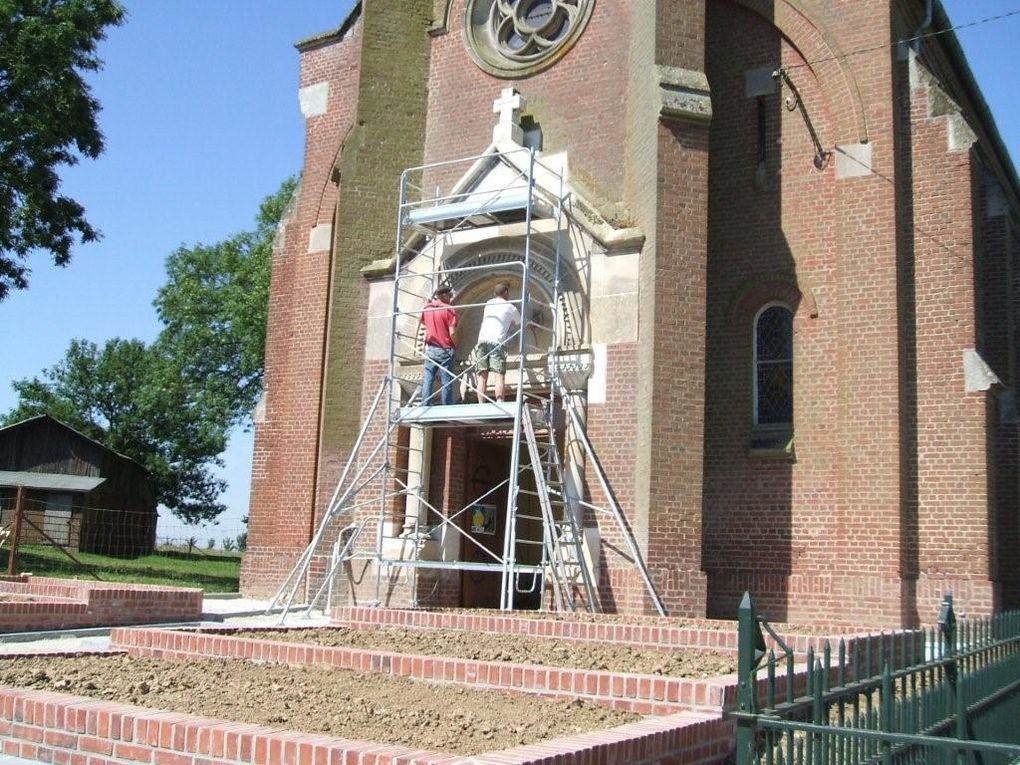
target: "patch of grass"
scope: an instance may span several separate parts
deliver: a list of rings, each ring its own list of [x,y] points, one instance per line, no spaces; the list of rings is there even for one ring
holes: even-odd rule
[[[239,587],[240,555],[201,556],[197,554],[193,557],[182,556],[178,551],[168,556],[157,553],[132,559],[119,558],[89,553],[71,553],[85,565],[80,567],[55,547],[38,545],[24,545],[18,548],[18,572],[30,572],[38,576],[161,585],[200,588],[208,592],[237,592]],[[0,569],[6,570],[8,552],[4,548],[0,553]]]

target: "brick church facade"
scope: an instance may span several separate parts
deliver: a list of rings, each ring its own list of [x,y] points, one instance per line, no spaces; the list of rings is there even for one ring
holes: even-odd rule
[[[952,32],[937,0],[362,0],[337,29],[300,42],[300,100],[307,131],[302,180],[274,252],[266,358],[266,394],[257,414],[248,543],[241,590],[254,596],[274,592],[314,535],[385,368],[369,305],[391,285],[398,183],[405,168],[482,153],[491,142],[494,99],[511,86],[527,101],[519,120],[541,139],[540,156],[563,156],[572,190],[602,228],[587,239],[593,276],[585,307],[591,367],[584,394],[586,426],[670,616],[731,617],[745,589],[772,620],[894,626],[930,621],[946,589],[973,615],[1020,604],[1015,321],[1020,293],[1020,189],[1015,172]],[[439,504],[464,496],[486,442],[453,428],[432,435],[430,492]],[[607,528],[594,535],[600,600],[606,609],[648,613],[649,601]],[[429,586],[425,606],[486,605],[470,595],[470,577],[445,571]],[[354,583],[343,597],[370,599]],[[407,602],[399,587],[386,603]]]

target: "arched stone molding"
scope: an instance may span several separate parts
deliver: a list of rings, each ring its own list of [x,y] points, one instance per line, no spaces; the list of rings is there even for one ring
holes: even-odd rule
[[[493,265],[502,262],[520,262],[524,256],[523,247],[525,239],[521,236],[497,236],[452,249],[443,255],[443,267],[452,269],[483,265]],[[534,276],[540,281],[551,285],[555,277],[556,250],[554,244],[543,235],[532,235],[529,262]],[[561,282],[561,290],[576,291],[581,289],[580,280],[572,262],[561,254],[559,275]],[[450,281],[455,290],[462,289],[472,278],[469,273],[461,273],[453,276]],[[520,269],[507,267],[506,273],[520,277]],[[487,276],[497,271],[485,271]]]
[[[828,142],[832,145],[859,143],[868,143],[869,137],[867,118],[862,96],[850,62],[822,18],[824,11],[806,0],[726,0],[754,13],[776,28],[809,64],[809,69],[817,79],[828,99],[835,122],[836,135]]]
[[[540,235],[532,237],[529,262],[531,271],[529,297],[534,303],[529,310],[528,320],[547,327],[552,313],[558,316],[559,348],[576,347],[588,341],[587,301],[581,279],[569,258],[560,256],[560,303],[558,311],[554,311],[552,304],[554,297],[552,286],[555,276],[556,251],[553,244]],[[492,287],[501,280],[510,283],[512,293],[520,289],[522,271],[519,267],[511,264],[518,263],[523,259],[523,237],[495,237],[461,247],[443,255],[443,268],[454,269],[477,266],[487,266],[482,271],[452,273],[448,280],[457,295],[455,304],[478,304],[492,297]],[[546,333],[534,329],[533,345],[537,348],[548,347]],[[543,315],[537,318],[531,315],[540,310]],[[581,336],[567,336],[578,332]]]

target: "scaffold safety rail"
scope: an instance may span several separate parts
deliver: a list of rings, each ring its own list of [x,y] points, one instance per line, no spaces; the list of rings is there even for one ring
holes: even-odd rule
[[[332,607],[338,577],[357,561],[375,573],[374,603],[391,606],[394,583],[404,589],[410,607],[423,606],[420,571],[459,571],[499,577],[499,609],[518,608],[522,598],[556,610],[601,611],[596,560],[585,532],[585,518],[594,515],[579,486],[570,485],[558,441],[582,443],[588,457],[585,469],[611,500],[609,510],[659,613],[664,612],[633,537],[577,414],[584,396],[564,383],[560,355],[578,345],[567,333],[580,323],[563,298],[565,276],[577,267],[562,251],[569,238],[564,167],[541,162],[535,150],[522,148],[408,169],[401,177],[389,312],[369,317],[369,326],[388,333],[386,371],[315,534],[270,605],[284,604],[284,614],[300,599],[305,607]],[[508,284],[520,322],[499,345],[506,358],[506,401],[480,384],[476,360],[468,356],[462,335],[452,380],[436,379],[461,395],[460,403],[439,405],[440,391],[422,393],[423,367],[422,309],[441,286],[457,295],[458,331],[482,313],[494,283]],[[509,463],[487,486],[464,489],[465,504],[453,507],[443,491],[433,490],[433,440],[450,428],[500,446]],[[426,186],[455,178],[449,192],[427,196]]]

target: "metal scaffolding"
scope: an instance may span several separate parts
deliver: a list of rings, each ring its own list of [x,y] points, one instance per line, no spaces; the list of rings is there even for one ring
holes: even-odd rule
[[[563,297],[563,279],[568,268],[561,251],[568,227],[563,171],[541,162],[533,149],[522,148],[408,169],[401,176],[392,295],[387,316],[369,317],[370,331],[389,331],[387,368],[317,532],[270,605],[283,603],[285,615],[303,592],[308,610],[331,600],[336,577],[361,559],[375,566],[377,604],[387,602],[383,587],[401,572],[410,588],[410,606],[418,606],[418,573],[424,569],[494,572],[500,576],[500,609],[512,610],[520,594],[537,592],[541,603],[557,610],[600,610],[596,576],[583,531],[583,515],[590,510],[611,515],[659,613],[664,613],[637,546],[584,429],[581,405],[562,380],[562,353],[573,350],[570,327],[578,321]],[[451,286],[461,297],[496,281],[512,281],[521,294],[513,300],[522,322],[502,343],[508,355],[506,380],[513,399],[499,402],[478,388],[472,360],[462,359],[452,382],[471,403],[437,405],[420,397],[423,362],[422,308],[440,286]],[[497,432],[510,444],[508,477],[458,509],[430,496],[430,442],[435,428],[479,428]],[[570,429],[609,502],[607,511],[582,500],[579,487],[568,487],[557,437]],[[473,535],[474,518],[490,521],[493,498],[506,492],[500,508],[503,549],[492,550]],[[514,242],[498,254],[480,256],[463,242],[482,242],[494,236]],[[428,195],[425,186],[451,177],[459,179],[449,193]],[[482,311],[486,301],[461,299],[455,307],[459,314]],[[358,542],[374,531],[374,550]],[[468,547],[475,553],[467,561],[461,551]]]

